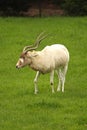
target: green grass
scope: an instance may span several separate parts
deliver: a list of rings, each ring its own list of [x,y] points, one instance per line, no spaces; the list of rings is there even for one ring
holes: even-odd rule
[[[16,18],[0,18],[0,130],[58,130],[86,130],[87,128],[87,71],[87,17],[79,17],[75,18],[71,17],[64,17],[42,18]],[[35,76],[35,72],[28,68],[28,67],[18,70],[15,69],[15,65],[17,61],[24,46],[27,45],[32,44],[37,36],[41,31],[46,31],[46,33],[51,33],[53,34],[44,40],[38,50],[40,50],[47,45],[50,45],[56,43],[61,43],[65,45],[69,49],[70,55],[70,60],[68,72],[66,78],[65,89],[64,93],[60,92],[58,93],[52,94],[49,82],[49,74],[40,77],[38,85],[39,85],[39,94],[34,96],[34,87],[33,80]],[[55,74],[55,90],[57,87],[57,77]]]

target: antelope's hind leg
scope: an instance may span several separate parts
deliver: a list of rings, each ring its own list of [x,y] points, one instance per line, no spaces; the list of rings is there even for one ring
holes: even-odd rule
[[[59,92],[61,89],[61,83],[62,85],[61,80],[61,69],[60,69],[56,71],[57,73],[57,77],[58,75],[59,81],[57,91]]]
[[[62,92],[64,92],[64,88],[65,80],[66,72],[67,74],[68,65],[64,66],[64,67],[62,71]]]
[[[50,74],[50,84],[52,89],[52,93],[56,92],[54,90],[54,80],[53,82],[54,78],[54,69]]]
[[[67,65],[62,68],[60,68],[58,72],[59,82],[58,86],[57,91],[60,91],[62,85],[62,92],[64,92],[64,86],[66,73],[67,71],[68,65]]]

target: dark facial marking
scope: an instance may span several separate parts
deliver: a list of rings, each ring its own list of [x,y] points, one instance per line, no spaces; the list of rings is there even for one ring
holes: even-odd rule
[[[26,53],[22,53],[20,56],[20,58],[26,59],[25,58]]]

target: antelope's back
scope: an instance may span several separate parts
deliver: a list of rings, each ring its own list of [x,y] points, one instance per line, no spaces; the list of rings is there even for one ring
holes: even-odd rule
[[[46,46],[43,51],[44,51],[48,54],[46,55],[49,55],[54,59],[57,61],[62,62],[68,62],[69,60],[69,51],[68,50],[64,45],[60,44],[54,44],[50,46]]]

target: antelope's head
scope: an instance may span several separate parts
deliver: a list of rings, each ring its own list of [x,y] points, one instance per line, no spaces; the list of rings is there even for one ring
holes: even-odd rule
[[[30,65],[31,63],[31,59],[33,55],[32,54],[34,53],[33,50],[36,50],[38,47],[40,43],[43,39],[47,37],[47,35],[44,36],[43,33],[44,35],[43,31],[36,39],[35,43],[34,44],[29,46],[25,46],[22,52],[18,61],[16,65],[16,69],[17,67],[18,69],[23,67],[27,65]]]

